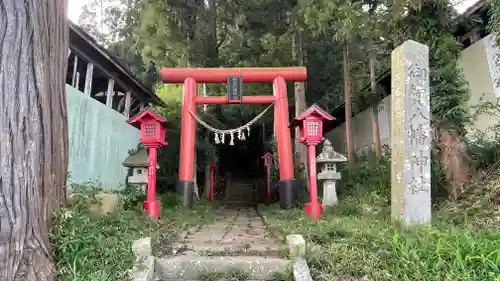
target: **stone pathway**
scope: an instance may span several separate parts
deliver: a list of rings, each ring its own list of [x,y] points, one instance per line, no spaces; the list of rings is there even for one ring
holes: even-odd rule
[[[278,256],[280,253],[281,243],[269,235],[261,218],[255,209],[250,207],[226,207],[219,210],[216,215],[215,222],[204,226],[193,233],[188,233],[184,242],[186,254],[195,254],[207,256],[217,255],[244,256]]]
[[[201,273],[230,273],[236,270],[245,273],[248,277],[241,280],[237,278],[230,278],[231,281],[254,281],[275,280],[274,273],[283,273],[287,270],[290,260],[280,257],[285,252],[281,252],[282,243],[272,238],[268,233],[262,219],[258,214],[255,208],[249,207],[223,207],[216,212],[216,217],[213,223],[204,226],[187,234],[178,246],[173,254],[165,257],[156,259],[154,281],[182,281],[207,280],[199,278]],[[211,280],[215,281],[228,280],[224,277]]]

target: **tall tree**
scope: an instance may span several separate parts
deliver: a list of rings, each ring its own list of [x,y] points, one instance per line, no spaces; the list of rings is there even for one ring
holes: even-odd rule
[[[381,46],[382,40],[380,39],[387,35],[384,28],[388,19],[386,11],[383,9],[379,9],[380,6],[385,6],[382,0],[365,0],[368,7],[366,26],[364,29],[365,33],[363,37],[367,43],[369,62],[370,95],[366,100],[370,103],[371,107],[372,139],[375,153],[377,160],[381,159],[382,153],[381,149],[380,136],[378,117],[378,106],[381,96],[379,93],[376,80],[377,72],[377,57],[379,57],[380,50],[387,50],[386,46]]]
[[[65,203],[66,192],[68,145],[65,82],[67,67],[68,41],[67,8],[67,0],[45,0],[33,1],[1,0],[0,7],[0,66],[0,109],[3,113],[0,118],[0,249],[0,280],[29,281],[52,281],[55,277],[55,269],[48,237],[52,212]]]
[[[349,53],[353,39],[359,36],[359,28],[363,26],[362,21],[362,3],[350,0],[344,1],[338,1],[318,0],[313,3],[307,2],[303,3],[305,20],[309,26],[324,34],[333,31],[333,39],[342,44],[343,60],[344,92],[345,118],[345,128],[347,154],[349,161],[354,161],[355,155],[352,134],[352,88],[350,66],[350,57]]]

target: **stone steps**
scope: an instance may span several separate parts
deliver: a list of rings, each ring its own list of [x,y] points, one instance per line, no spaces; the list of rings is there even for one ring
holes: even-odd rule
[[[246,182],[240,182],[236,181],[232,183],[230,190],[229,188],[229,193],[226,198],[226,205],[233,206],[251,206],[255,205],[255,202],[253,184]]]
[[[220,280],[213,277],[213,273],[227,281],[238,281],[235,277],[244,274],[246,281],[255,280],[253,281],[276,280],[276,274],[285,273],[289,267],[290,261],[284,258],[284,245],[270,237],[262,220],[255,208],[243,207],[239,206],[235,208],[221,208],[216,213],[216,218],[213,223],[207,224],[188,232],[180,243],[180,248],[171,256],[156,259],[155,266],[156,281],[201,281],[206,281],[199,275],[211,275],[209,280]]]
[[[200,256],[196,257],[190,256],[173,256],[165,258],[156,259],[155,266],[155,280],[160,281],[194,281],[199,280],[200,275],[210,273],[230,273],[236,270],[248,274],[248,280],[274,280],[276,275],[285,273],[291,261],[275,257],[266,257],[244,256],[233,257],[227,256]]]

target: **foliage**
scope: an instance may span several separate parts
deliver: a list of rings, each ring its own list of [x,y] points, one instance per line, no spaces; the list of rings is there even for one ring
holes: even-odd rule
[[[429,47],[430,67],[431,71],[430,76],[432,124],[434,128],[450,128],[456,130],[462,137],[465,133],[467,126],[471,125],[471,118],[467,103],[470,95],[467,83],[458,63],[462,47],[453,34],[453,19],[456,15],[450,1],[430,1],[423,3],[419,10],[412,10],[402,19],[396,23],[398,34],[395,40],[396,45],[410,39],[425,44]]]
[[[375,194],[388,200],[390,196],[390,151],[386,151],[381,159],[377,161],[374,156],[370,154],[368,159],[364,161],[356,161],[356,163],[350,163],[345,165],[341,170],[341,179],[338,192],[340,197],[347,196],[351,196],[360,198],[369,191],[372,195]],[[366,190],[369,185],[370,191]]]
[[[266,145],[269,151],[273,155],[270,172],[271,182],[271,190],[272,194],[278,194],[279,174],[279,157],[277,149],[277,142],[275,138],[267,142]],[[308,197],[308,185],[307,178],[304,177],[304,169],[306,168],[301,166],[298,161],[294,161],[294,172],[296,183],[299,188],[299,200],[306,200]],[[294,153],[294,159],[298,159],[296,153]]]
[[[500,258],[495,241],[500,235],[496,227],[500,220],[498,209],[500,202],[498,159],[494,157],[476,163],[475,167],[488,171],[485,175],[467,184],[457,201],[442,201],[433,215],[433,226],[425,226],[407,230],[400,228],[389,222],[390,164],[385,156],[378,163],[370,157],[364,161],[345,166],[342,170],[342,178],[339,189],[339,205],[328,210],[321,222],[315,223],[298,211],[294,213],[279,211],[271,208],[263,212],[268,218],[268,222],[274,230],[284,235],[291,233],[299,233],[305,235],[311,244],[309,261],[318,280],[335,280],[335,278],[351,276],[368,278],[368,280],[457,280],[497,280],[500,273]],[[468,142],[469,154],[481,160],[481,154],[497,155],[498,141],[490,138],[490,142]],[[441,185],[438,174],[433,165],[432,178],[433,197],[439,197]]]
[[[154,221],[146,217],[142,208],[145,197],[144,192],[138,192],[129,186],[121,192],[122,203],[117,213],[104,216],[98,215],[89,210],[90,205],[99,203],[96,196],[103,191],[90,186],[73,186],[70,206],[61,210],[56,215],[50,238],[54,248],[54,254],[59,270],[59,280],[66,281],[86,281],[90,280],[111,281],[121,281],[126,280],[135,260],[131,249],[132,241],[145,237],[150,237],[158,244],[153,247],[156,251],[156,255],[161,254],[176,239],[180,232],[194,225],[210,222],[213,218],[208,206],[198,203],[193,210],[185,209],[179,199],[171,195],[159,198],[162,206],[161,217],[166,219]]]
[[[320,222],[314,222],[300,210],[280,210],[277,206],[259,207],[262,213],[266,218],[271,231],[282,236],[299,233],[304,236],[308,245],[308,263],[311,268],[314,280],[375,280],[379,281],[390,280],[478,280],[499,280],[500,272],[500,255],[498,250],[500,233],[496,228],[488,229],[470,229],[468,222],[474,221],[475,217],[469,217],[460,224],[454,224],[440,210],[436,215],[432,226],[427,225],[406,230],[394,225],[390,222],[387,202],[379,201],[370,201],[349,195],[341,199],[338,206],[327,208]],[[368,185],[367,190],[372,188]]]
[[[496,44],[499,45],[500,41],[499,42],[500,36],[500,1],[496,0],[492,0],[490,5],[490,16],[489,20],[488,27],[491,32],[495,37]]]
[[[470,162],[475,170],[486,170],[491,167],[495,168],[500,162],[500,136],[496,136],[492,138],[473,140],[475,139],[468,139],[467,146],[468,150],[468,154],[470,158]]]
[[[138,0],[89,0],[83,7],[83,11],[79,18],[79,25],[83,28],[99,42],[105,46],[109,51],[123,62],[130,70],[135,75],[149,87],[153,87],[159,79],[154,61],[144,59],[141,53],[141,44],[133,33],[134,26],[136,26],[139,18]]]
[[[166,85],[159,88],[159,92],[160,96],[164,96],[168,101],[168,105],[164,108],[154,108],[155,112],[163,116],[167,119],[168,123],[166,138],[168,145],[158,149],[158,164],[160,168],[158,172],[159,191],[174,190],[178,177],[178,172],[181,137],[181,102],[178,98],[179,88],[175,85]],[[198,171],[203,171],[204,164],[218,159],[215,145],[211,143],[211,140],[203,137],[206,130],[203,126],[198,125],[197,128],[195,148],[196,146],[196,163]]]

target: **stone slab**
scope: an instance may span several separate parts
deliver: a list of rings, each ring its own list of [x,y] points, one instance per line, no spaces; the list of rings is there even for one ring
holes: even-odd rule
[[[286,237],[286,243],[288,247],[290,255],[291,255],[292,259],[300,258],[304,258],[306,254],[306,244],[304,239],[302,235],[296,234],[291,234]]]
[[[294,260],[293,267],[293,271],[294,281],[313,281],[308,265],[305,259],[301,258]]]
[[[209,256],[211,257],[201,256],[196,257],[190,256],[175,256],[167,258],[161,259],[156,259],[155,269],[156,275],[163,279],[168,280],[184,281],[189,280],[197,280],[201,272],[230,272],[233,270],[241,270],[250,273],[250,279],[261,280],[270,280],[276,272],[281,273],[285,272],[289,264],[288,260],[272,257],[263,257],[245,256],[241,257],[219,256]]]
[[[149,237],[148,237],[136,240],[132,243],[132,250],[133,254],[137,257],[145,257],[152,256],[152,245],[151,238]]]
[[[134,266],[131,276],[132,281],[153,281],[154,277],[155,269],[155,257],[151,256],[144,258],[139,258]]]

